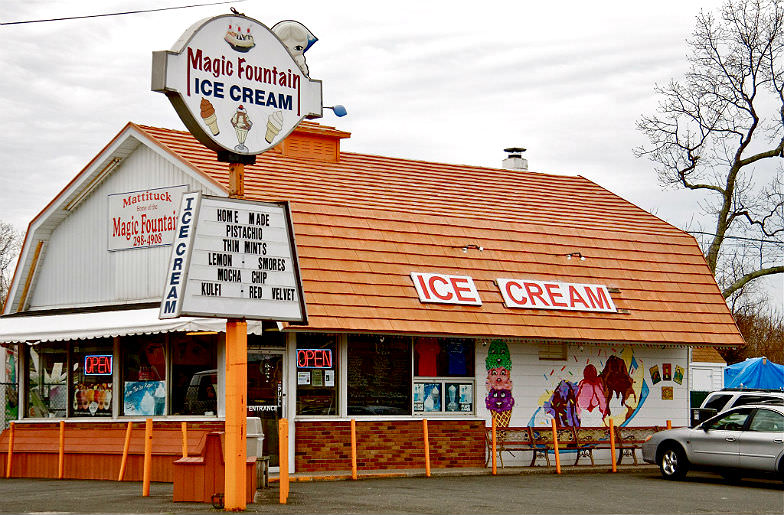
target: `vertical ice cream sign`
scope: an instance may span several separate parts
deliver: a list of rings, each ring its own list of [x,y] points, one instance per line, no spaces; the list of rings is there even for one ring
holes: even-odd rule
[[[234,15],[223,15],[200,21],[188,29],[169,51],[153,52],[152,90],[165,93],[190,132],[204,145],[218,152],[224,151],[244,155],[259,154],[279,143],[305,118],[317,118],[322,116],[322,94],[321,81],[310,79],[303,53],[317,40],[302,24],[292,21],[279,22],[271,29],[251,18]]]

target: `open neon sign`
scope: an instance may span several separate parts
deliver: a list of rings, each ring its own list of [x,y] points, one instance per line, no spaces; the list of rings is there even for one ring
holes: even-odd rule
[[[84,362],[84,375],[112,375],[112,355],[86,355]]]
[[[331,349],[297,349],[297,368],[332,368],[332,353]]]

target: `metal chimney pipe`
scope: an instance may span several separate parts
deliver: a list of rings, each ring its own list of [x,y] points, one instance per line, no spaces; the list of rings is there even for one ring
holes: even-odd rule
[[[526,151],[526,149],[521,147],[511,147],[503,149],[508,155],[502,162],[502,168],[512,170],[528,170],[528,160],[522,157],[522,153]]]

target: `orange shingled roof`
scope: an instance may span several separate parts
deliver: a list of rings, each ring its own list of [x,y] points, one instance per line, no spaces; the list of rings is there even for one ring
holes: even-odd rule
[[[338,151],[339,141],[350,134],[306,121],[280,145],[257,157],[257,164],[245,166],[245,198],[257,200],[288,200],[291,205],[310,324],[301,330],[430,334],[553,340],[661,344],[740,345],[744,343],[694,238],[582,177],[568,177],[521,171],[436,163]],[[611,294],[620,313],[597,313],[506,308],[494,279],[503,277],[597,284],[620,290]],[[409,275],[411,271],[473,276],[483,302],[482,306],[421,304]],[[229,168],[186,132],[138,125],[152,140],[227,188]],[[587,260],[566,260],[566,253],[580,252]],[[468,244],[480,245],[485,250],[461,250]]]

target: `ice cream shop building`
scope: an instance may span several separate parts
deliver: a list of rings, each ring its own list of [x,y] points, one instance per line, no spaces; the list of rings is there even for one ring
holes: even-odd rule
[[[225,249],[206,258],[203,296],[218,295],[226,282],[286,301],[297,291],[265,292],[266,275],[299,266],[308,323],[248,322],[248,417],[260,417],[265,435],[262,452],[277,465],[276,419],[286,416],[291,423],[290,469],[296,472],[350,470],[349,420],[356,419],[359,469],[422,467],[421,420],[428,419],[433,467],[468,467],[485,465],[484,429],[494,417],[499,425],[540,426],[556,421],[559,426],[650,425],[688,424],[688,348],[738,346],[744,344],[695,239],[585,178],[528,172],[517,155],[508,168],[484,168],[344,152],[339,147],[349,133],[305,121],[276,147],[245,167],[245,199],[289,202],[298,259],[281,260],[269,255],[258,221],[238,219],[233,233],[224,235]],[[48,431],[64,419],[67,435],[66,453],[107,465],[70,465],[66,475],[115,478],[122,442],[121,434],[128,421],[152,417],[155,425],[166,430],[187,421],[194,453],[201,431],[221,428],[224,413],[225,325],[221,319],[190,317],[160,320],[158,316],[180,199],[186,191],[225,198],[229,185],[228,168],[186,132],[128,123],[30,224],[0,323],[5,382],[14,384],[2,420],[16,419],[14,475],[49,475],[42,463],[57,459],[57,449],[37,444],[25,427]],[[259,260],[254,274],[233,272],[239,249]],[[7,431],[0,440],[0,455],[7,451]]]

